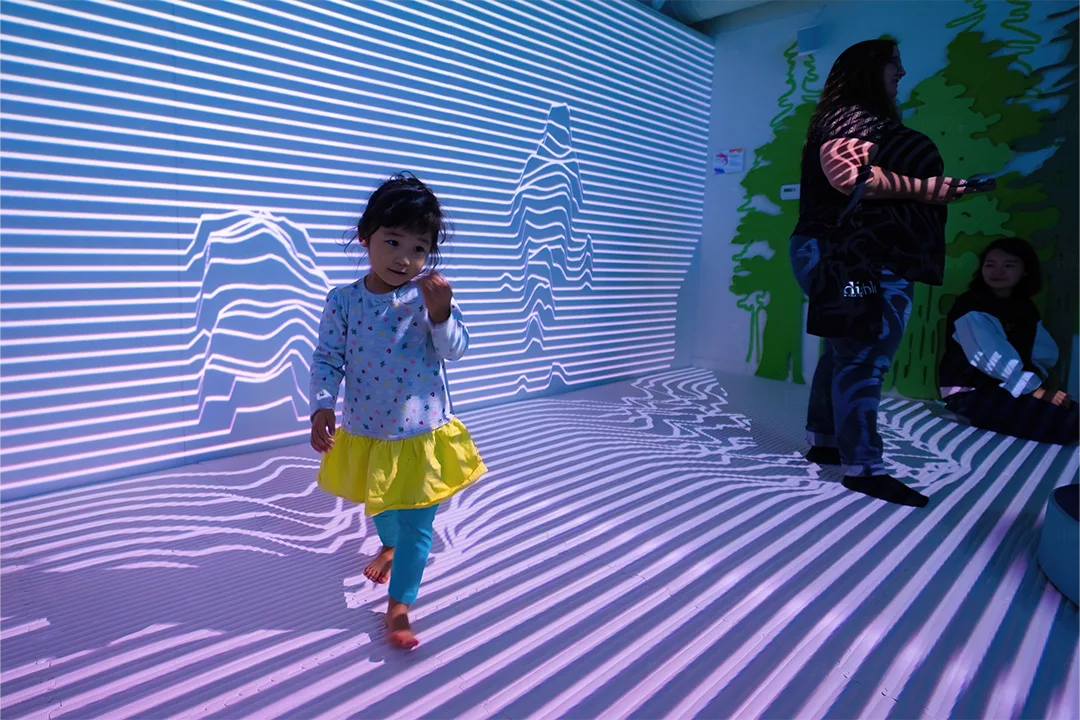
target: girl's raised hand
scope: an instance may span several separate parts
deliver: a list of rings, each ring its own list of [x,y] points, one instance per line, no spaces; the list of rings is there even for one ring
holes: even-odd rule
[[[449,319],[451,310],[452,289],[448,281],[440,274],[433,271],[422,275],[417,278],[417,282],[429,315],[431,322],[437,325],[444,323]]]

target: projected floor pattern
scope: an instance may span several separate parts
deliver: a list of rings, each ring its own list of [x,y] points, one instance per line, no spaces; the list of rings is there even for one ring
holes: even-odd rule
[[[1046,582],[1034,560],[1043,506],[1051,488],[1076,479],[1078,453],[989,435],[949,423],[916,402],[887,400],[883,419],[893,470],[932,497],[924,512],[887,506],[842,490],[835,475],[802,462],[799,414],[806,389],[693,369],[465,415],[492,470],[486,480],[448,505],[439,514],[434,551],[414,621],[425,644],[408,656],[386,650],[380,619],[385,594],[362,581],[362,561],[378,541],[356,508],[342,507],[313,487],[314,453],[305,447],[210,462],[150,477],[5,504],[0,542],[3,577],[0,675],[3,717],[630,717],[1078,717],[1078,611]]]

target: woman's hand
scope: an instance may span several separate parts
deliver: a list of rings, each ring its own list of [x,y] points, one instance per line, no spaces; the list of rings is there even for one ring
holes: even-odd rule
[[[328,408],[318,409],[312,416],[311,447],[320,453],[328,452],[333,448],[336,420],[336,414],[334,409]]]
[[[969,187],[967,180],[948,177],[934,177],[923,179],[907,179],[912,190],[913,198],[930,204],[937,204],[941,205],[953,202],[975,191]],[[900,177],[886,172],[885,176],[892,176],[894,182]]]
[[[967,192],[967,181],[962,179],[947,177],[931,178],[928,182],[929,197],[928,202],[935,204],[947,204],[963,197]]]
[[[423,297],[430,321],[436,325],[440,325],[449,319],[451,311],[452,288],[448,281],[440,274],[436,272],[431,272],[420,276],[417,280],[420,291]]]

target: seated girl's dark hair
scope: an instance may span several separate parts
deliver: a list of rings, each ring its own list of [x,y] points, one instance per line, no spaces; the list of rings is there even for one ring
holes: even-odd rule
[[[346,235],[345,250],[361,239],[369,239],[380,227],[397,228],[429,236],[431,240],[431,251],[428,258],[428,267],[432,269],[438,266],[441,259],[440,245],[448,240],[452,231],[450,221],[443,211],[439,200],[429,187],[410,172],[403,172],[394,175],[382,183],[369,197],[364,211],[357,223]]]
[[[1033,247],[1025,240],[1013,237],[997,239],[987,246],[980,255],[978,266],[969,287],[972,291],[989,293],[991,291],[983,276],[982,270],[988,255],[995,250],[999,250],[1022,261],[1025,273],[1013,291],[1014,297],[1030,298],[1039,292],[1042,287],[1041,263]]]

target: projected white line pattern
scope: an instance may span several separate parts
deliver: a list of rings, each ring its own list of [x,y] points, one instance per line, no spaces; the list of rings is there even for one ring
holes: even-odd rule
[[[407,658],[385,651],[378,615],[385,589],[371,589],[358,574],[377,540],[354,509],[345,510],[310,487],[314,461],[270,453],[8,504],[0,544],[0,561],[26,566],[3,598],[3,630],[45,620],[48,624],[4,644],[4,717],[313,717],[630,717],[1037,717],[1076,718],[1077,612],[1045,581],[1034,559],[1039,514],[1050,489],[1076,476],[1077,451],[1014,441],[952,425],[908,401],[887,401],[882,424],[900,471],[914,478],[938,467],[917,485],[933,496],[924,512],[892,507],[849,493],[794,454],[760,446],[755,421],[707,372],[687,369],[558,398],[465,413],[493,471],[489,478],[447,505],[439,514],[434,552],[414,618],[426,644]],[[188,566],[120,570],[138,558],[181,557]],[[40,614],[18,618],[13,610],[32,598]],[[794,419],[781,434],[799,436]]]
[[[354,281],[359,271],[339,243],[374,183],[394,170],[412,169],[440,192],[457,229],[445,269],[473,327],[473,351],[449,370],[456,408],[587,385],[671,366],[678,294],[700,235],[713,50],[708,42],[629,3],[481,3],[303,2],[144,3],[104,0],[79,3],[3,0],[0,142],[3,148],[0,268],[4,389],[0,426],[4,474],[0,497],[8,498],[301,438],[307,432],[302,387],[325,288]],[[237,242],[211,243],[226,253],[202,275],[197,268],[208,223],[223,233],[232,221]],[[244,222],[262,230],[242,242]]]

